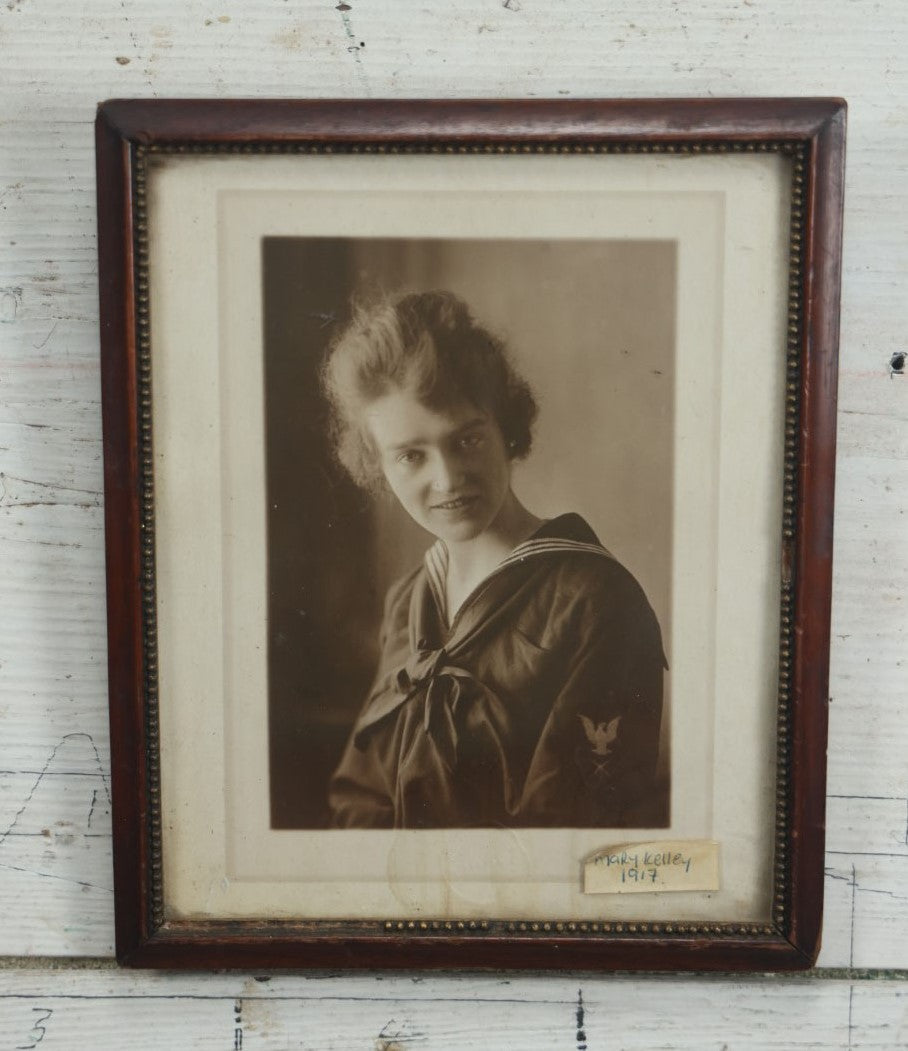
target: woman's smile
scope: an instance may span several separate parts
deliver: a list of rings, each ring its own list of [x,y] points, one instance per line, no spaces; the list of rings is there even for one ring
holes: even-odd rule
[[[433,510],[450,511],[457,511],[471,507],[476,504],[479,498],[478,496],[460,496],[447,501],[432,505]]]

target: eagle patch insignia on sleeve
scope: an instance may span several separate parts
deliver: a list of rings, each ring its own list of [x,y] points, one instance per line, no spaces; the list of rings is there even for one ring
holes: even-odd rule
[[[612,743],[617,739],[619,726],[622,716],[618,716],[607,722],[594,723],[592,719],[580,713],[579,718],[582,724],[584,732],[592,748],[593,754],[606,759],[610,753]]]
[[[622,716],[617,716],[608,721],[597,722],[585,715],[577,714],[582,726],[585,740],[577,744],[573,754],[583,782],[599,805],[604,805],[608,807],[616,789],[612,760],[612,755],[617,739]],[[593,821],[600,821],[598,816]]]

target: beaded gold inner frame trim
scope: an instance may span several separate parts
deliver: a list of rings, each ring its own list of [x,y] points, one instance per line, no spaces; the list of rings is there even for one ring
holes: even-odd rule
[[[281,922],[281,927],[316,933],[419,935],[538,937],[546,935],[571,936],[688,938],[692,935],[758,940],[787,933],[790,904],[789,847],[791,817],[791,758],[792,672],[795,658],[793,552],[796,545],[800,419],[801,350],[804,321],[803,310],[806,170],[811,151],[808,143],[781,139],[777,141],[724,141],[568,143],[513,142],[473,144],[456,143],[334,144],[311,142],[157,143],[132,147],[135,314],[138,380],[142,590],[146,756],[148,796],[149,919],[151,930],[165,925],[162,849],[160,750],[155,572],[155,534],[151,375],[151,322],[149,310],[149,229],[147,196],[149,159],[155,156],[317,154],[660,154],[665,155],[780,154],[791,159],[787,295],[787,321],[782,514],[782,575],[779,617],[779,672],[777,713],[775,823],[771,923],[550,921],[540,920],[374,920]]]

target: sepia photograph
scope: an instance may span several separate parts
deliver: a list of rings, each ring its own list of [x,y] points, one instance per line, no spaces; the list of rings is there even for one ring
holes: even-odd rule
[[[269,237],[262,242],[268,549],[268,721],[272,828],[666,828],[670,802],[668,646],[670,642],[676,245],[670,241],[317,239]]]

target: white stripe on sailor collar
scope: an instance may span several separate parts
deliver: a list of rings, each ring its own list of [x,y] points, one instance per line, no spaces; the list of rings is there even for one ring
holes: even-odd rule
[[[481,581],[477,583],[475,590],[505,567],[512,564],[525,562],[528,558],[571,551],[588,553],[614,560],[614,556],[601,545],[553,537],[526,540],[518,545]],[[425,552],[424,563],[428,582],[439,609],[444,618],[447,607],[446,582],[449,558],[447,548],[443,541],[439,539]]]

